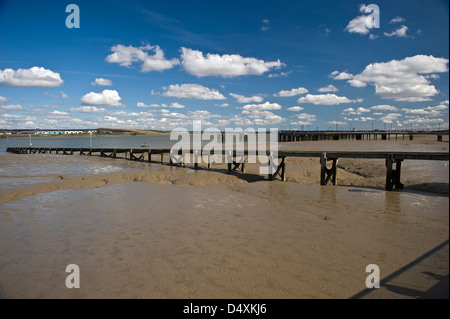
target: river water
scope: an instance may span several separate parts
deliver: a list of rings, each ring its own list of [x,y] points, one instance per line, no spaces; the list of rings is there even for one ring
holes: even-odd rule
[[[43,154],[11,154],[3,152],[0,156],[0,297],[7,298],[349,298],[365,289],[366,268],[367,264],[377,264],[384,279],[419,258],[431,261],[415,272],[404,271],[400,280],[388,282],[395,289],[386,292],[390,297],[409,298],[407,291],[415,291],[424,296],[449,273],[448,243],[432,261],[426,253],[449,239],[448,162],[405,161],[402,180],[405,190],[386,192],[383,187],[385,170],[383,161],[340,161],[337,186],[318,186],[320,166],[317,159],[287,159],[287,182],[270,182],[258,173],[258,165],[248,165],[246,173],[226,174],[226,165],[215,164],[211,170],[180,167],[90,156]],[[391,150],[448,151],[448,144],[425,138],[414,141],[345,141],[305,142],[280,144],[280,149],[327,150]],[[153,147],[170,147],[168,136],[93,136],[93,147],[137,147],[146,141]],[[89,147],[89,137],[32,138],[33,147]],[[81,289],[67,289],[65,267],[70,264],[78,264],[81,275]],[[10,138],[10,146],[27,146],[28,138]],[[6,149],[6,140],[0,138],[0,149]]]

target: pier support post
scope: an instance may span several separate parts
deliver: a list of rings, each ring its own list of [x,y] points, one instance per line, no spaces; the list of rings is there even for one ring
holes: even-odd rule
[[[405,185],[400,182],[401,176],[401,171],[402,159],[394,159],[393,154],[389,154],[386,159],[386,169],[387,167],[386,182],[385,189],[388,191],[393,191],[391,190],[395,187],[397,189],[403,189]],[[394,170],[393,168],[393,164],[395,163],[396,165]]]
[[[336,185],[337,166],[338,160],[337,158],[333,159],[329,159],[333,161],[332,166],[329,170],[326,165],[328,160],[326,153],[322,153],[321,156],[320,160],[321,168],[320,185],[327,185],[330,180],[331,180],[332,184]]]
[[[273,180],[276,179],[277,176],[281,176],[280,177],[282,181],[286,181],[285,169],[286,161],[286,157],[282,157],[281,160],[280,164],[278,165],[277,169],[274,174],[269,174],[269,180]],[[269,160],[269,165],[271,165],[271,163]]]

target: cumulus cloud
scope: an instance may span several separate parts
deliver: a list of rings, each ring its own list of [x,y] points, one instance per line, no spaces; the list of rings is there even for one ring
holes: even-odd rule
[[[352,108],[344,109],[343,112],[344,114],[351,115],[362,115],[363,113],[367,113],[372,111],[370,109],[362,108],[364,107],[360,107],[356,109]]]
[[[400,22],[404,22],[407,20],[402,17],[398,16],[394,18],[389,21],[389,24],[400,23]]]
[[[266,103],[260,104],[248,104],[244,106],[243,107],[244,110],[278,110],[282,109],[282,106],[280,104],[276,103],[264,102]]]
[[[317,120],[316,117],[316,115],[307,113],[302,113],[295,116],[299,119],[299,121],[290,123],[293,125],[311,125],[311,122],[313,122]]]
[[[384,35],[388,37],[407,37],[408,26],[403,25],[399,28],[398,28],[390,33],[384,32]]]
[[[293,106],[295,107],[291,107],[286,110],[290,111],[300,111],[304,109],[303,107],[299,106]]]
[[[374,17],[370,15],[362,15],[356,17],[350,21],[349,22],[347,26],[344,30],[350,33],[357,33],[363,35],[370,33],[370,29],[374,26],[375,20],[374,22]],[[372,13],[374,10],[373,5],[366,6],[365,4],[361,4],[359,8],[360,13]]]
[[[65,117],[69,115],[67,112],[55,110],[49,113],[50,118],[51,117],[56,118]]]
[[[253,124],[260,125],[276,124],[282,122],[284,119],[278,115],[277,115],[270,111],[261,109],[244,109],[241,113],[249,117],[253,122]]]
[[[22,69],[14,70],[8,68],[0,71],[0,85],[15,87],[57,87],[65,82],[61,79],[60,74],[44,68],[35,66],[29,69]]]
[[[358,16],[351,20],[346,27],[345,30],[346,31],[350,33],[356,33],[364,35],[369,33],[371,31],[370,30],[366,25],[367,16],[363,15],[362,16]]]
[[[103,113],[107,113],[107,110],[104,108],[100,108],[93,106],[82,106],[80,107],[74,108],[70,108],[69,111],[73,112],[86,113],[99,114]]]
[[[267,76],[269,78],[273,78],[286,77],[293,71],[290,71],[288,72],[272,73]]]
[[[25,109],[20,105],[0,105],[0,110],[3,111],[19,111]]]
[[[307,95],[298,99],[298,103],[311,103],[315,105],[336,105],[344,103],[355,103],[363,101],[361,100],[363,99],[351,100],[346,97],[342,96],[338,96],[334,94],[327,94],[315,95],[307,94]]]
[[[81,102],[85,105],[102,106],[108,106],[115,107],[124,106],[124,105],[120,103],[121,98],[116,90],[104,90],[100,93],[91,92],[86,94],[81,98]]]
[[[398,110],[397,107],[390,105],[375,105],[370,108],[371,110],[384,111],[396,111]]]
[[[91,82],[92,85],[97,86],[112,86],[113,84],[111,80],[102,78],[96,78],[95,81]]]
[[[362,122],[373,121],[376,119],[372,117],[360,117],[350,118],[344,117],[345,120],[350,121],[355,121]]]
[[[146,72],[157,71],[161,72],[172,68],[180,63],[178,59],[174,58],[168,61],[164,56],[164,53],[161,48],[157,45],[152,46],[149,44],[140,47],[126,46],[119,44],[110,48],[113,53],[106,57],[106,61],[110,63],[117,63],[122,66],[129,67],[135,62],[141,63],[140,66],[142,72]],[[149,52],[153,52],[153,55],[149,55]]]
[[[222,104],[215,104],[215,106],[222,107],[227,107],[230,105],[228,103],[224,103]]]
[[[0,104],[3,104],[7,102],[8,101],[10,100],[2,96],[0,96]]]
[[[261,95],[257,95],[250,97],[246,97],[242,95],[231,93],[229,95],[235,98],[238,103],[246,103],[257,102],[261,102],[263,101],[263,97]]]
[[[421,55],[417,55],[412,57],[408,57],[402,60],[392,60],[388,62],[369,64],[361,73],[354,76],[352,80],[362,83],[374,85],[376,94],[385,99],[392,99],[398,101],[407,101],[411,102],[422,101],[429,101],[430,97],[439,93],[435,86],[430,84],[430,80],[425,77],[426,74],[448,72],[448,66],[449,60],[444,58],[437,58],[433,56]],[[351,85],[354,83],[349,81]]]
[[[329,77],[333,78],[335,80],[346,80],[351,79],[355,76],[354,75],[346,72],[340,72],[336,70],[331,73]]]
[[[336,92],[339,90],[333,85],[329,85],[325,87],[323,87],[318,89],[319,92]]]
[[[211,89],[198,84],[176,84],[174,85],[170,85],[162,95],[167,97],[184,98],[192,99],[211,100],[222,100],[227,98],[222,95],[219,91],[215,89]]]
[[[393,121],[399,120],[397,119],[403,115],[399,113],[390,113],[380,118],[380,120],[384,123],[389,124],[395,122]]]
[[[269,62],[260,59],[243,57],[237,54],[228,55],[228,54],[221,55],[208,53],[205,58],[203,52],[183,47],[181,57],[183,67],[187,73],[200,77],[207,76],[234,77],[245,75],[261,75],[275,68],[276,69],[280,68],[285,65],[279,61],[281,60]]]
[[[274,96],[279,97],[290,97],[299,95],[303,94],[308,93],[308,90],[306,88],[300,87],[299,88],[295,88],[290,90],[283,90],[279,92],[274,94]]]
[[[55,98],[68,98],[68,96],[65,92],[61,91],[59,95],[50,94],[49,92],[43,92],[44,96]]]
[[[171,105],[163,104],[151,104],[147,105],[141,102],[137,102],[137,107],[144,108],[156,108],[160,107],[165,108],[176,108],[180,109],[185,108],[185,106],[176,102],[169,104]]]

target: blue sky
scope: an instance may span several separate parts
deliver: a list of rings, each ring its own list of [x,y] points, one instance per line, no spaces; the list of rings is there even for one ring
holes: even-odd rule
[[[48,129],[113,127],[169,130],[178,127],[192,128],[192,120],[202,119],[204,126],[220,127],[274,127],[286,129],[350,129],[386,129],[449,128],[449,84],[449,1],[381,1],[366,3],[355,1],[135,1],[0,1],[0,128],[35,128]],[[66,6],[73,3],[79,6],[80,28],[68,28]],[[372,11],[367,7],[375,3],[379,9],[379,28],[366,22]]]

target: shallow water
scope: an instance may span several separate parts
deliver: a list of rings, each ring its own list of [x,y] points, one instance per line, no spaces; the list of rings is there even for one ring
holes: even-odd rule
[[[270,182],[258,174],[258,165],[248,165],[246,174],[224,174],[225,165],[214,165],[211,171],[96,157],[41,154],[24,155],[2,154],[0,158],[0,297],[15,298],[348,298],[365,289],[365,266],[374,263],[379,265],[383,278],[395,272],[449,238],[448,162],[405,161],[403,180],[407,189],[387,193],[383,188],[385,170],[383,161],[348,161],[338,172],[338,186],[318,186],[319,159],[289,160],[287,168],[288,182]],[[426,291],[436,283],[439,277],[448,274],[448,253],[422,272],[436,274],[432,277],[422,274],[409,277],[407,284],[415,289]],[[385,148],[436,151],[447,148],[449,143],[436,143],[427,140],[384,144]],[[65,288],[65,266],[73,263],[81,268],[81,289]],[[285,143],[289,148],[314,149],[352,149],[356,144],[327,143]],[[379,148],[379,141],[357,146],[364,149]],[[438,192],[430,184],[446,185],[447,193]]]

